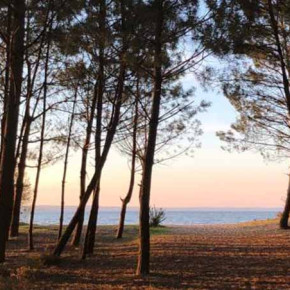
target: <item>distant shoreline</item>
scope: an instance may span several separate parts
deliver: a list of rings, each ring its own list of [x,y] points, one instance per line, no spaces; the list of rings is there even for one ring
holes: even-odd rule
[[[189,228],[187,229],[194,228],[200,228],[204,227],[209,228],[215,227],[218,228],[238,226],[251,226],[270,225],[275,224],[279,225],[279,219],[277,218],[271,218],[273,219],[254,220],[250,221],[233,223],[217,224],[193,224],[189,225],[171,224],[167,224],[165,223],[158,227],[156,228],[165,228],[169,229],[184,228],[184,229]],[[58,228],[58,224],[48,224],[44,225],[40,224],[34,224],[34,227],[45,228],[51,229]],[[115,224],[100,224],[102,225],[97,225],[97,227],[104,228],[114,228],[118,226]],[[125,228],[137,228],[139,224],[135,223],[137,224],[131,224],[125,225]],[[21,226],[25,227],[29,225],[29,223],[20,222]],[[67,225],[68,224],[64,225],[66,227]],[[84,225],[87,226],[87,224]]]
[[[168,207],[156,206],[156,208],[161,208],[165,210],[175,211],[228,211],[282,211],[282,206],[280,207]],[[120,206],[100,206],[100,210],[120,210]],[[38,205],[35,207],[40,208],[58,208],[61,206],[59,205]],[[135,206],[129,207],[131,206],[128,206],[127,210],[139,210],[139,207]],[[77,205],[66,205],[65,208],[77,208]],[[25,205],[24,208],[30,208],[30,205]],[[90,207],[90,205],[87,206]]]
[[[164,208],[166,220],[163,223],[169,226],[174,225],[195,225],[234,224],[257,220],[264,220],[276,218],[280,210],[276,209],[216,209],[212,210],[208,209],[196,209],[198,208],[190,209],[179,208],[169,209]],[[35,213],[35,223],[41,225],[58,225],[59,222],[60,208],[53,206],[37,207]],[[98,225],[119,225],[120,208],[112,207],[101,207],[99,211],[98,220]],[[138,224],[139,220],[139,208],[129,208],[127,211],[125,224],[130,225]],[[64,224],[68,225],[75,212],[76,207],[65,207]],[[23,211],[21,217],[21,222],[29,222],[29,216],[30,208],[26,207]],[[88,221],[89,207],[85,215],[85,225]]]

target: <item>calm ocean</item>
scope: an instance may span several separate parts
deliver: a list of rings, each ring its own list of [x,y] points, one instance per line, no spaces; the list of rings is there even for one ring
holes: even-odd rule
[[[270,219],[276,217],[279,209],[211,209],[190,208],[186,209],[178,208],[169,208],[165,210],[166,216],[165,225],[184,225],[207,224],[230,224],[248,221]],[[53,206],[37,206],[35,214],[35,224],[46,225],[53,225],[59,223],[59,214],[60,210],[59,207]],[[100,209],[98,220],[98,224],[105,225],[114,225],[118,224],[119,214],[120,209],[116,207],[104,207]],[[127,211],[126,220],[126,224],[137,224],[138,220],[138,208],[129,208]],[[70,206],[65,209],[64,223],[67,225],[76,209],[76,207]],[[21,218],[21,222],[28,222],[29,214],[29,208],[25,208],[22,213]],[[88,218],[88,209],[84,220],[87,222]]]

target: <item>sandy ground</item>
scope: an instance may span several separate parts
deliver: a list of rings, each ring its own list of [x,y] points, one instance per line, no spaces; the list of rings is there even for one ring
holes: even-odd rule
[[[290,289],[290,231],[280,230],[274,221],[267,222],[256,222],[233,225],[178,227],[168,227],[155,229],[152,234],[152,273],[149,278],[144,279],[135,276],[137,248],[137,227],[128,227],[125,232],[125,238],[119,241],[114,238],[115,227],[100,227],[97,234],[97,242],[94,255],[83,261],[79,259],[80,249],[71,246],[66,249],[58,265],[50,266],[43,266],[43,255],[51,252],[56,239],[57,229],[40,227],[35,229],[35,251],[29,253],[26,248],[26,228],[22,227],[22,235],[17,239],[10,241],[7,262],[0,267],[0,289],[120,289],[178,289],[182,288],[191,289]]]

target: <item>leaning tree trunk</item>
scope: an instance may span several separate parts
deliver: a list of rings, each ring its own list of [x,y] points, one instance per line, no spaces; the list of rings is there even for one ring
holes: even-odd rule
[[[60,256],[65,247],[75,228],[79,221],[87,203],[89,198],[90,198],[91,194],[94,189],[95,185],[99,178],[98,173],[99,172],[95,172],[87,188],[79,205],[75,213],[67,227],[60,239],[59,239],[57,244],[53,252],[53,255],[58,256]]]
[[[24,180],[26,164],[26,160],[28,148],[28,144],[31,124],[31,120],[29,116],[28,115],[26,122],[25,128],[23,136],[22,146],[20,158],[18,165],[18,172],[15,191],[14,205],[13,209],[13,213],[10,231],[10,235],[11,237],[15,237],[19,235],[19,223],[20,219],[21,203],[24,185]]]
[[[1,152],[0,175],[0,256],[0,263],[5,260],[6,243],[8,238],[13,208],[14,184],[15,162],[15,154],[17,134],[19,109],[21,92],[23,67],[25,14],[25,0],[17,0],[13,1],[12,18],[12,26],[13,40],[11,46],[11,55],[9,87],[8,99],[4,101],[6,107],[4,127],[2,131],[4,133],[3,138],[3,143]]]
[[[289,177],[288,186],[287,195],[285,203],[285,206],[282,215],[280,219],[280,228],[283,229],[289,229],[288,220],[289,220],[290,206],[290,175],[289,173]]]
[[[39,67],[42,54],[42,48],[44,43],[45,33],[41,40],[35,67],[33,74],[31,68],[31,63],[27,61],[26,65],[27,67],[27,85],[26,106],[24,118],[20,132],[19,140],[15,158],[17,163],[19,157],[18,168],[18,172],[15,190],[14,199],[14,203],[12,220],[10,229],[10,233],[11,237],[19,236],[19,226],[21,206],[23,192],[24,186],[24,181],[29,140],[31,125],[34,120],[33,116],[30,116],[30,107],[33,90]],[[29,29],[30,23],[28,18],[26,28]],[[37,100],[34,105],[33,113],[37,106],[38,102]],[[26,59],[28,60],[29,56],[29,53],[26,49]],[[27,31],[26,40],[29,43],[29,35]],[[48,14],[47,14],[45,23],[47,22]]]
[[[287,73],[287,70],[281,43],[279,35],[279,26],[277,22],[276,18],[274,14],[274,10],[272,0],[268,0],[268,10],[271,22],[271,25],[274,35],[275,42],[280,62],[280,66],[283,82],[283,87],[285,95],[287,108],[288,112],[288,116],[290,113],[290,96],[289,81]],[[289,228],[288,227],[288,222],[290,207],[290,183],[288,186],[286,202],[285,203],[285,207],[282,215],[280,221],[280,228],[285,229]]]
[[[62,233],[63,226],[64,212],[64,207],[65,191],[65,187],[67,171],[68,159],[70,147],[72,131],[74,120],[76,103],[78,91],[77,87],[75,90],[75,94],[74,98],[73,105],[72,113],[69,125],[69,129],[67,143],[65,155],[64,166],[62,183],[61,200],[61,204],[60,221],[59,226],[58,239],[61,237]]]
[[[100,11],[99,23],[101,32],[100,42],[99,57],[99,63],[98,80],[95,87],[94,97],[92,103],[89,122],[87,128],[87,132],[85,144],[83,151],[81,170],[80,187],[81,188],[80,199],[81,200],[84,194],[85,190],[86,166],[87,162],[88,149],[90,141],[92,131],[93,121],[94,120],[96,107],[97,107],[97,122],[96,135],[101,134],[101,130],[102,108],[103,104],[102,100],[104,87],[104,56],[105,40],[106,10],[106,5],[104,0],[99,1]],[[73,245],[78,246],[80,242],[81,234],[83,226],[84,218],[84,210],[79,220],[73,241]],[[96,157],[96,158],[100,158],[100,151]],[[102,137],[99,135],[100,141]],[[96,143],[96,149],[98,146]]]
[[[50,33],[48,33],[48,40],[46,52],[45,57],[44,80],[43,87],[44,88],[43,95],[43,110],[42,121],[40,137],[40,144],[38,160],[37,167],[36,178],[34,187],[33,198],[31,209],[29,226],[28,237],[28,246],[29,250],[33,250],[34,248],[33,235],[33,229],[34,219],[35,209],[38,192],[38,188],[41,170],[42,164],[43,151],[44,143],[44,138],[46,122],[46,114],[47,107],[46,105],[47,93],[48,69],[49,62],[50,48]],[[49,32],[51,31],[51,27],[50,25]]]
[[[97,221],[99,206],[99,201],[100,187],[98,183],[94,191],[94,196],[91,210],[87,229],[84,245],[82,255],[82,259],[85,259],[88,254],[93,254],[94,247],[95,241],[95,234],[97,226]]]
[[[119,122],[121,105],[122,105],[122,98],[124,81],[125,71],[125,67],[123,67],[121,76],[122,76],[123,83],[118,82],[115,100],[116,100],[116,106],[110,123],[108,127],[110,131],[108,131],[100,160],[97,166],[98,170],[96,170],[89,184],[75,213],[62,236],[59,240],[53,252],[53,255],[60,256],[80,219],[82,214],[89,199],[96,185],[100,182],[101,173],[105,163],[113,141],[115,134],[117,126]]]
[[[131,170],[129,188],[126,196],[123,200],[121,198],[122,204],[120,215],[119,224],[116,236],[117,240],[118,239],[122,238],[123,234],[125,219],[127,206],[131,199],[134,187],[135,179],[135,174],[136,154],[136,146],[137,148],[136,140],[137,136],[138,118],[138,103],[139,101],[138,96],[135,102],[135,114],[133,122],[133,127],[132,146],[132,150],[131,154],[132,154],[131,166]],[[137,91],[139,91],[138,88],[138,84],[137,87]]]
[[[98,182],[96,185],[94,190],[93,201],[91,208],[88,225],[82,255],[82,259],[85,259],[87,254],[92,254],[94,250],[95,238],[95,234],[96,230],[98,213],[99,207],[100,182],[101,176],[101,172]],[[103,85],[104,77],[103,73],[104,73],[103,61],[100,61],[99,81],[97,109],[97,120],[95,138],[95,170],[97,171],[101,156],[101,147],[102,117],[103,95]],[[103,60],[103,56],[99,58]]]
[[[151,189],[152,167],[153,169],[156,141],[159,118],[162,83],[162,72],[161,68],[162,60],[162,46],[161,41],[163,22],[163,0],[157,0],[155,1],[157,8],[155,35],[155,45],[154,68],[154,83],[152,107],[151,112],[151,116],[149,124],[149,132],[144,161],[144,165],[139,199],[140,203],[139,224],[139,244],[138,263],[136,273],[138,275],[148,275],[150,271],[150,239],[149,216],[150,193]]]
[[[96,184],[98,184],[101,176],[101,173],[112,144],[117,126],[119,121],[120,109],[117,108],[114,115],[113,120],[110,127],[110,130],[107,135],[106,140],[101,158],[99,164],[97,165],[98,169],[95,172],[88,186],[78,207],[75,213],[67,227],[62,236],[59,240],[53,252],[53,255],[60,256],[79,221],[87,203],[92,193],[95,188]],[[121,105],[121,99],[117,102]]]
[[[97,187],[96,193],[93,198],[92,206],[91,210],[89,223],[87,229],[86,240],[84,244],[83,255],[82,254],[83,260],[86,256],[86,253],[93,253],[95,238],[96,226],[98,210],[99,198],[99,189],[102,170],[103,167],[101,167],[101,171],[98,174],[98,180],[96,180],[95,188]],[[118,120],[115,118],[108,127],[113,129],[113,132],[109,132],[108,131],[108,135],[112,135],[112,139],[115,133],[118,124],[122,99],[125,77],[125,64],[122,60],[118,81],[118,84],[116,92],[116,98],[115,96],[116,104],[113,110],[118,116]],[[110,148],[106,149],[106,143],[102,154],[99,158],[99,156],[101,145],[101,113],[97,120],[96,145],[98,152],[96,152],[96,171],[98,171],[99,165],[98,165],[104,157],[104,153],[106,157]],[[125,46],[122,55],[124,57],[125,50]],[[102,95],[100,95],[100,103],[101,105]],[[123,57],[119,58],[123,60]]]
[[[89,131],[87,127],[87,134],[85,144],[82,150],[81,172],[80,175],[80,204],[85,193],[86,181],[86,173],[87,161],[88,149],[90,141],[89,141],[91,133],[91,129]],[[85,210],[83,210],[80,215],[80,216],[76,229],[72,242],[73,246],[78,246],[80,242],[83,227]]]
[[[8,4],[7,23],[6,36],[7,34],[6,45],[6,50],[5,71],[4,92],[3,109],[3,113],[1,121],[1,140],[0,155],[0,159],[2,155],[2,151],[4,143],[4,137],[7,111],[8,109],[7,104],[9,97],[10,76],[11,56],[11,47],[12,35],[11,31],[12,17],[11,4]]]
[[[100,178],[96,186],[97,188],[93,199],[89,222],[87,229],[86,240],[85,240],[82,258],[86,258],[86,254],[92,254],[94,250],[96,227],[97,220],[99,201],[99,196]],[[96,164],[98,164],[100,159],[101,143],[102,109],[102,101],[104,85],[103,84],[104,80],[103,61],[103,47],[101,47],[100,52],[100,76],[99,81],[100,85],[99,89],[98,98],[97,125],[95,138],[96,154]],[[123,38],[123,45],[122,49],[120,53],[120,70],[118,78],[118,82],[115,99],[113,111],[120,111],[120,107],[122,102],[122,97],[124,88],[125,76],[126,62],[125,58],[127,51],[127,42],[124,36]],[[122,19],[121,21],[122,31],[125,32],[125,8],[124,1],[121,1],[121,15]],[[103,21],[102,25],[105,26],[105,11],[103,11],[103,15],[102,19]],[[104,0],[101,4],[101,6],[105,7]]]
[[[92,102],[90,109],[90,113],[88,123],[87,122],[86,135],[84,145],[82,149],[82,157],[80,175],[80,204],[85,193],[86,187],[86,172],[87,164],[88,152],[90,145],[91,136],[93,127],[93,122],[95,114],[97,99],[97,82],[95,85],[94,94]],[[73,246],[79,246],[83,227],[84,220],[85,208],[84,208],[80,215],[72,242]]]

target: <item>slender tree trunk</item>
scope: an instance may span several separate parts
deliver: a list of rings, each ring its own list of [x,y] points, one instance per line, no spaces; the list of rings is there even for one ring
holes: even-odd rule
[[[15,191],[14,203],[12,220],[11,224],[10,235],[11,237],[15,237],[19,235],[19,224],[20,218],[21,204],[22,196],[24,185],[24,181],[26,164],[26,160],[28,148],[28,144],[31,124],[31,120],[29,116],[28,119],[24,122],[26,122],[23,138],[22,143],[22,148],[20,158],[18,165],[18,172]]]
[[[40,140],[40,144],[38,160],[36,178],[34,187],[33,198],[31,209],[30,218],[28,237],[28,246],[29,250],[33,250],[34,248],[33,235],[33,229],[34,219],[35,209],[38,192],[38,188],[41,170],[42,160],[43,155],[44,139],[45,130],[46,122],[46,105],[47,91],[48,69],[49,62],[50,46],[50,33],[48,33],[48,40],[46,52],[45,57],[44,80],[43,102],[43,109],[42,122]],[[51,31],[51,25],[50,27],[49,31],[50,29]]]
[[[91,194],[95,188],[96,184],[98,184],[100,180],[102,170],[105,163],[113,141],[115,134],[117,126],[119,122],[121,105],[122,105],[122,98],[124,81],[125,71],[125,67],[122,67],[120,75],[122,78],[120,77],[117,88],[115,100],[116,100],[116,105],[113,116],[110,123],[108,127],[109,129],[106,138],[101,157],[99,162],[97,166],[98,170],[96,170],[88,186],[78,207],[73,217],[67,227],[62,236],[59,240],[54,250],[53,255],[60,256],[66,245],[80,218],[82,213],[84,210],[89,198],[90,198]],[[120,83],[120,79],[124,80]]]
[[[94,249],[95,236],[97,221],[99,206],[100,182],[101,178],[101,173],[100,171],[98,183],[96,185],[94,190],[93,201],[91,208],[85,239],[82,256],[82,259],[85,259],[87,254],[92,254]],[[95,170],[97,171],[101,156],[101,134],[102,114],[102,110],[103,102],[102,104],[103,96],[103,65],[101,65],[100,68],[99,86],[98,93],[97,116],[97,121],[95,137]]]
[[[63,176],[62,183],[61,200],[61,204],[60,221],[59,228],[58,239],[61,237],[62,233],[63,224],[64,214],[64,209],[65,191],[65,187],[67,171],[68,160],[70,145],[71,141],[71,137],[74,120],[76,103],[78,91],[77,87],[75,90],[75,94],[73,104],[72,114],[71,117],[69,127],[68,137],[66,150],[64,164]]]
[[[2,155],[2,148],[4,144],[4,138],[7,110],[8,110],[7,105],[7,104],[9,97],[10,74],[11,58],[11,35],[12,37],[11,28],[12,15],[11,10],[11,5],[9,2],[8,7],[7,24],[6,35],[7,33],[6,47],[6,55],[5,76],[5,82],[4,95],[3,112],[3,116],[1,122],[1,142],[0,159]]]
[[[275,17],[274,12],[272,1],[273,0],[268,0],[269,15],[271,20],[271,24],[273,31],[275,39],[278,55],[279,55],[281,72],[283,81],[283,87],[286,99],[288,114],[290,114],[290,97],[289,80],[287,75],[287,71],[283,52],[279,34],[279,26]]]
[[[83,250],[82,255],[82,259],[85,259],[88,254],[93,254],[93,252],[95,241],[95,235],[97,226],[97,222],[99,206],[99,200],[100,188],[99,183],[94,190],[94,194],[93,201],[88,224],[88,228],[86,234]]]
[[[97,82],[96,82],[94,90],[94,95],[90,109],[89,119],[88,122],[86,130],[86,135],[84,145],[82,149],[82,157],[80,175],[80,204],[85,193],[86,187],[86,171],[87,165],[88,151],[90,146],[92,130],[93,128],[93,123],[95,114],[97,99]],[[73,246],[79,246],[83,227],[84,220],[85,208],[84,208],[82,212],[81,211],[80,216],[76,229],[72,242]]]
[[[98,170],[97,165],[99,164],[101,156],[101,148],[102,124],[103,102],[104,84],[105,86],[104,73],[104,56],[106,33],[106,4],[104,0],[99,2],[100,12],[99,22],[100,32],[101,37],[100,37],[99,60],[98,82],[97,97],[97,110],[96,121],[95,144],[95,169]],[[96,231],[99,206],[100,180],[99,180],[95,188],[93,197],[93,201],[90,214],[82,255],[82,259],[85,259],[87,254],[93,254],[95,241],[95,235]]]
[[[9,94],[7,95],[9,98],[6,103],[7,111],[5,115],[5,122],[3,130],[3,144],[1,152],[0,175],[0,255],[0,262],[4,262],[5,258],[6,242],[8,237],[12,214],[13,207],[14,185],[15,159],[15,154],[17,134],[19,109],[22,82],[23,64],[25,15],[25,0],[17,0],[13,1],[12,22],[12,26],[13,38],[11,48],[11,71],[9,83]]]
[[[289,179],[288,186],[287,195],[284,208],[282,215],[280,219],[280,228],[283,229],[289,229],[288,220],[289,220],[290,206],[290,173],[289,175]]]
[[[101,128],[102,112],[102,99],[104,87],[104,53],[106,34],[105,28],[106,14],[106,4],[104,0],[99,1],[100,11],[100,16],[99,21],[101,34],[100,32],[99,66],[98,79],[96,83],[94,98],[92,103],[90,119],[88,124],[86,140],[83,152],[81,170],[81,182],[80,186],[81,190],[80,199],[81,200],[85,190],[86,165],[87,161],[87,154],[88,148],[90,141],[92,129],[96,106],[97,106],[97,123],[96,136],[100,132]],[[79,221],[77,227],[73,241],[74,246],[79,246],[84,219],[84,212],[83,212]],[[100,157],[100,151],[96,157]],[[96,144],[96,151],[98,150]]]
[[[13,237],[18,236],[19,226],[20,213],[21,201],[21,196],[19,196],[19,192],[20,184],[19,176],[23,175],[24,177],[24,172],[22,172],[23,157],[18,165],[18,172],[16,184],[16,188],[14,188],[15,192],[14,197],[14,202],[12,215],[12,219],[10,229],[10,236]],[[16,165],[19,157],[21,145],[23,146],[23,150],[25,145],[24,141],[22,137],[26,137],[23,134],[24,129],[27,123],[26,113],[25,111],[25,115],[21,129],[20,135],[18,141],[18,143],[15,156],[15,163]],[[22,192],[21,190],[21,194],[22,196]]]
[[[40,42],[36,60],[35,61],[35,65],[33,73],[31,63],[29,60],[30,55],[27,48],[25,52],[25,56],[27,71],[27,85],[26,106],[24,118],[23,120],[16,152],[15,159],[18,164],[18,172],[15,190],[14,199],[14,203],[12,220],[10,229],[10,233],[11,237],[18,236],[19,232],[19,226],[21,206],[23,192],[24,186],[24,180],[26,167],[26,163],[29,140],[31,125],[34,120],[33,116],[30,115],[30,108],[31,100],[33,92],[34,85],[36,80],[41,58],[46,34],[43,34]],[[30,18],[29,11],[27,11],[26,34],[26,40],[27,44],[30,43]],[[45,21],[45,25],[47,25],[49,13],[49,9],[48,8]],[[39,97],[34,105],[33,113],[34,113],[38,105]]]
[[[84,210],[89,198],[96,186],[100,184],[100,180],[103,168],[105,163],[113,141],[119,121],[120,117],[120,113],[122,104],[122,98],[124,89],[124,85],[126,70],[125,54],[127,51],[127,46],[124,41],[120,57],[121,64],[116,91],[114,98],[114,108],[112,111],[112,116],[109,124],[108,125],[108,129],[101,156],[100,157],[95,167],[96,169],[94,174],[84,194],[76,212],[61,238],[58,242],[54,250],[53,255],[60,256],[66,245],[72,233],[80,219],[81,215]],[[97,204],[97,200],[98,196],[94,194],[93,204]],[[123,0],[121,4],[123,7]],[[105,2],[102,4],[105,5]],[[101,136],[98,137],[101,138]]]
[[[82,258],[86,258],[86,254],[93,254],[94,248],[96,228],[97,217],[98,213],[100,178],[97,185],[96,183],[97,189],[94,194],[92,205],[89,222],[88,224],[86,238],[84,245],[83,253]],[[97,126],[95,138],[96,154],[96,164],[100,163],[99,162],[101,149],[101,129],[103,98],[103,93],[104,85],[103,87],[104,77],[103,64],[104,60],[103,58],[104,48],[103,43],[100,48],[100,67],[99,82],[100,84],[98,96]],[[122,97],[125,78],[125,69],[126,65],[125,60],[125,56],[127,49],[127,43],[125,37],[123,37],[123,46],[120,53],[120,71],[118,79],[118,86],[116,96],[119,94],[119,96],[115,98],[116,101],[114,105],[115,110],[120,110],[121,101]],[[100,10],[102,16],[100,20],[100,26],[105,28],[105,1],[100,2]],[[121,21],[122,31],[125,32],[125,6],[124,1],[121,1],[121,15],[122,19]]]
[[[79,221],[87,203],[89,198],[90,198],[91,194],[98,179],[99,179],[98,172],[95,172],[87,188],[79,205],[75,213],[67,227],[63,234],[59,240],[53,252],[53,255],[60,256],[66,245],[70,237]]]
[[[80,180],[80,204],[84,195],[86,187],[86,174],[87,160],[88,150],[90,142],[91,130],[92,129],[88,130],[89,125],[87,128],[87,134],[85,144],[82,150],[82,159],[81,163]],[[79,246],[83,227],[85,210],[84,209],[81,213],[73,239],[72,244],[75,246]]]
[[[279,26],[275,17],[274,12],[272,0],[268,0],[268,6],[272,29],[274,34],[277,50],[279,57],[280,61],[280,65],[283,82],[283,86],[287,105],[288,115],[290,114],[290,96],[289,81],[283,52],[279,34]],[[287,196],[283,213],[280,220],[280,228],[283,229],[289,229],[288,222],[290,207],[290,180],[289,182],[287,193]]]
[[[139,246],[138,263],[136,273],[138,275],[148,275],[150,271],[150,240],[149,217],[150,194],[151,188],[152,169],[154,162],[155,149],[159,119],[162,83],[162,72],[161,68],[162,60],[162,40],[161,40],[163,24],[163,0],[155,0],[155,3],[157,11],[155,33],[154,79],[154,83],[153,98],[151,116],[149,124],[149,132],[144,161],[144,167],[139,199],[140,203],[139,226]]]
[[[133,124],[132,146],[132,151],[131,170],[129,188],[126,196],[123,200],[121,198],[122,204],[120,215],[119,224],[116,236],[117,240],[118,239],[122,238],[123,234],[125,219],[127,206],[131,199],[134,187],[135,179],[135,174],[136,154],[136,146],[137,148],[136,140],[137,136],[138,118],[138,96],[135,102],[135,110]],[[138,90],[138,84],[137,86],[137,92]]]

